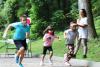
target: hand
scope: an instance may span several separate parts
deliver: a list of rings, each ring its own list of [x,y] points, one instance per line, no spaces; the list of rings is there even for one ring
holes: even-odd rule
[[[26,39],[26,43],[29,43],[30,41],[30,39]]]
[[[61,39],[58,40],[61,41]]]
[[[2,38],[6,39],[6,33],[4,33],[2,37]]]

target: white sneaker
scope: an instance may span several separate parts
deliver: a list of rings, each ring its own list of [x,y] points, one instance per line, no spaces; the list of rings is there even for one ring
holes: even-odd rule
[[[71,64],[67,62],[65,62],[66,67],[67,66],[71,66]]]
[[[51,64],[53,64],[52,60],[49,60],[49,64],[53,65]]]
[[[41,60],[40,65],[43,66],[44,64],[43,60],[42,62]]]

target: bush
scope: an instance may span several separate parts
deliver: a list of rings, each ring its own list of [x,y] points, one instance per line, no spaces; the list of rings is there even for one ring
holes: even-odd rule
[[[25,13],[25,7],[22,7],[18,9],[17,13],[17,17],[19,17]]]
[[[34,24],[31,25],[31,34],[33,34],[32,37],[35,38],[36,38],[43,35],[43,33],[44,29],[48,26],[48,22],[46,21],[44,21],[40,19],[41,20],[37,20]]]
[[[94,19],[95,21],[94,20],[95,24],[96,29],[100,29],[100,16],[99,16]]]
[[[64,26],[67,26],[66,18],[64,14],[64,11],[62,10],[58,10],[54,12],[51,18],[51,22],[52,20],[51,25],[53,25],[53,27],[57,30],[62,30],[66,27]]]
[[[73,9],[71,9],[69,17],[74,18],[72,19],[77,19],[78,17],[78,12],[79,14],[78,10],[78,6],[76,1],[75,3],[73,3],[71,7]]]

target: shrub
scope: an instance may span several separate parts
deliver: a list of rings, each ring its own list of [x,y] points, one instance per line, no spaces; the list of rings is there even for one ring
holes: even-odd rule
[[[64,14],[64,11],[62,10],[58,10],[54,12],[51,18],[51,22],[52,20],[51,25],[53,25],[54,28],[58,30],[64,29],[65,26],[67,26],[66,18]]]

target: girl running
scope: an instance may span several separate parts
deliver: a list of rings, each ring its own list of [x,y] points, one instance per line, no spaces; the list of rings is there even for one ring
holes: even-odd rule
[[[40,64],[41,65],[45,64],[44,63],[44,60],[47,50],[49,51],[49,63],[52,64],[52,59],[53,53],[52,44],[55,38],[59,38],[58,39],[60,38],[58,37],[54,34],[54,31],[52,27],[50,26],[48,26],[43,33],[44,33],[43,42],[44,40],[43,47],[43,53],[42,58]]]

